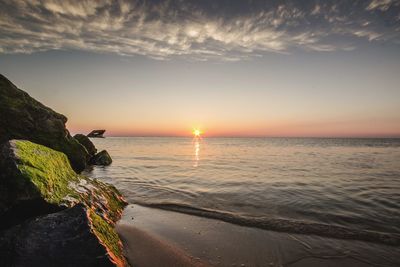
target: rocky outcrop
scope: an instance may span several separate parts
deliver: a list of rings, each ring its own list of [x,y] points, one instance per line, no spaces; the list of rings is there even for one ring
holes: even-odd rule
[[[90,132],[87,136],[93,138],[104,138],[104,136],[103,136],[106,130],[94,130]]]
[[[90,140],[88,137],[82,134],[77,134],[73,137],[82,145],[83,145],[89,154],[90,157],[94,157],[97,152],[97,150],[95,146]]]
[[[6,214],[18,214],[18,208],[41,203],[40,210],[41,214],[56,212],[24,223],[16,228],[10,229],[0,239],[1,253],[11,259],[16,259],[10,266],[34,266],[24,264],[28,258],[20,256],[23,251],[35,257],[36,250],[39,251],[35,260],[39,263],[45,255],[49,255],[58,249],[67,255],[78,250],[78,254],[94,255],[100,251],[92,242],[87,244],[85,239],[79,239],[80,235],[87,236],[91,233],[97,238],[98,243],[107,254],[107,261],[123,267],[126,263],[125,259],[122,254],[121,244],[113,228],[114,225],[119,218],[126,203],[118,191],[114,187],[78,174],[73,171],[66,156],[62,153],[41,145],[23,140],[12,140],[5,143],[0,151],[0,216],[7,221]],[[87,260],[93,259],[87,266],[109,266],[103,261],[104,265],[95,263],[101,258],[88,256]],[[53,236],[47,239],[47,245],[52,242],[53,237],[57,242],[46,248],[46,235]],[[58,258],[57,253],[54,257],[54,263],[64,258]],[[76,220],[69,215],[77,213]],[[85,256],[79,255],[74,255],[78,259]],[[65,251],[65,249],[74,248],[75,250]],[[77,259],[68,259],[67,263]],[[62,243],[63,238],[68,243]]]
[[[112,162],[111,156],[109,154],[106,150],[102,150],[102,151],[96,154],[91,160],[91,164],[97,165],[101,165],[106,166],[111,164]]]
[[[14,227],[0,234],[0,257],[2,266],[13,266],[17,267],[34,266],[56,266],[60,267],[67,266],[113,266],[118,265],[123,266],[124,264],[120,262],[114,262],[106,248],[107,246],[115,246],[117,253],[121,253],[119,250],[120,246],[118,237],[112,229],[108,229],[110,238],[109,242],[106,246],[101,243],[102,241],[98,236],[98,232],[102,231],[101,226],[95,224],[91,217],[92,211],[80,203],[71,208],[55,213],[36,218]]]
[[[31,97],[25,92],[19,89],[0,73],[0,144],[12,139],[23,139],[47,146],[55,150],[60,151],[66,154],[75,171],[81,172],[84,169],[89,158],[88,153],[80,143],[71,136],[65,126],[67,118],[42,104]]]

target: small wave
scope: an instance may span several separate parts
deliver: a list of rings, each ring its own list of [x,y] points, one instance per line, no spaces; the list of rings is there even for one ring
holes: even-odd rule
[[[400,234],[380,232],[356,229],[333,225],[285,219],[258,217],[247,217],[226,212],[217,211],[206,209],[193,207],[188,205],[171,203],[145,203],[135,202],[139,205],[184,213],[223,221],[243,226],[251,227],[281,232],[300,234],[309,234],[332,238],[364,241],[383,244],[393,246],[400,246]]]

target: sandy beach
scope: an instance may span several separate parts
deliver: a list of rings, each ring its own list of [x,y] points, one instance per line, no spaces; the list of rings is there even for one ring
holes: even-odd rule
[[[216,220],[135,205],[129,205],[125,210],[122,219],[117,226],[117,230],[124,244],[126,255],[131,265],[140,267],[153,266],[295,266],[299,267],[314,266],[400,266],[400,248],[366,242],[325,238],[316,236],[281,233],[240,226]]]

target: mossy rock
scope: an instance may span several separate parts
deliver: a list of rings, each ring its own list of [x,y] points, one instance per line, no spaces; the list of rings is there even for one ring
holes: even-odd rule
[[[59,212],[46,215],[30,220],[6,230],[0,234],[0,255],[1,263],[5,266],[27,267],[38,266],[56,266],[60,267],[75,266],[89,267],[94,266],[110,267],[115,266],[126,266],[127,264],[122,256],[121,247],[121,243],[114,229],[92,210],[81,204],[79,204]]]
[[[0,74],[0,144],[13,139],[20,139],[29,140],[36,143],[41,144],[61,152],[65,153],[68,157],[75,171],[80,172],[86,167],[86,163],[90,158],[84,147],[75,139],[69,133],[65,126],[67,119],[64,115],[58,113],[34,99],[25,92],[19,89],[5,77]]]
[[[102,151],[98,153],[92,158],[90,162],[95,165],[99,165],[106,166],[111,164],[112,163],[112,159],[108,152],[106,150],[102,150]]]
[[[87,136],[82,134],[78,134],[74,135],[74,137],[79,143],[85,147],[90,156],[91,157],[93,157],[97,152],[97,148],[96,150],[95,146]]]
[[[94,233],[106,248],[114,262],[124,262],[121,245],[112,227],[120,217],[126,203],[116,188],[103,182],[80,175],[74,172],[70,165],[66,155],[53,149],[24,140],[12,140],[5,143],[0,152],[0,192],[0,215],[5,213],[22,202],[41,200],[53,207],[69,208],[81,203],[86,208]]]

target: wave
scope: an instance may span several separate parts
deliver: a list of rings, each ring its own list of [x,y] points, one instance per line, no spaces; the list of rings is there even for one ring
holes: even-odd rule
[[[300,234],[308,234],[339,239],[344,239],[364,241],[383,244],[393,246],[400,246],[400,234],[381,232],[351,228],[335,225],[294,220],[276,218],[258,217],[250,217],[219,211],[194,207],[188,205],[172,203],[145,203],[135,202],[137,204],[148,207],[178,212],[208,218],[215,219],[238,225],[263,229],[281,232]]]

